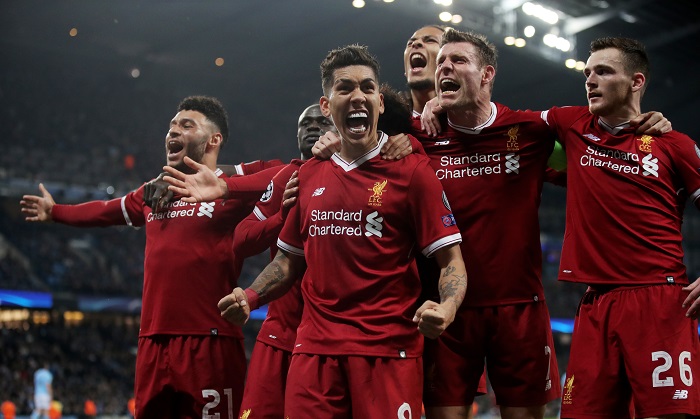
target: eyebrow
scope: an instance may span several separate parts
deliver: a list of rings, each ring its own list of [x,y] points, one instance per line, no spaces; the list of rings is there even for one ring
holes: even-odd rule
[[[340,78],[336,80],[335,85],[343,83],[355,84],[355,81],[351,79],[347,78]],[[375,79],[370,77],[360,80],[359,84],[364,84],[368,82],[371,82],[375,84],[377,83]]]

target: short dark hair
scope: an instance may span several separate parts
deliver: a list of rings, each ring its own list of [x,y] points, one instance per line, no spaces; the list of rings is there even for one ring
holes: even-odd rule
[[[626,71],[630,74],[641,72],[648,80],[650,69],[650,62],[644,44],[634,39],[619,37],[602,37],[591,42],[590,49],[590,53],[605,49],[612,48],[617,49],[622,53],[623,65]]]
[[[226,142],[229,135],[228,118],[226,110],[220,101],[216,97],[202,96],[190,96],[182,100],[178,106],[177,111],[179,112],[185,110],[201,112],[207,119],[215,125],[222,136],[222,147]]]
[[[354,44],[331,50],[320,65],[322,82],[322,86],[325,94],[331,90],[334,80],[334,71],[338,69],[350,66],[359,65],[370,67],[375,74],[377,83],[379,83],[379,77],[380,67],[377,60],[368,50],[366,46]]]
[[[378,121],[378,129],[390,136],[402,133],[411,133],[412,109],[405,97],[387,84],[380,85],[380,93],[382,93],[384,98],[384,113],[380,114]]]
[[[457,43],[464,42],[473,44],[477,49],[481,66],[489,65],[497,69],[497,60],[498,54],[496,46],[492,43],[488,41],[487,37],[481,34],[470,32],[464,32],[456,30],[452,28],[447,28],[443,34],[441,43],[441,47],[449,43]]]

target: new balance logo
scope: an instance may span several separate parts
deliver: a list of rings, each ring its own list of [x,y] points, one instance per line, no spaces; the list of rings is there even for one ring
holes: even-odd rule
[[[673,398],[674,400],[679,399],[687,399],[688,397],[688,391],[686,390],[675,390]]]
[[[506,168],[506,173],[510,173],[519,174],[519,162],[520,156],[512,153],[508,154],[504,157],[506,158],[505,164]]]
[[[600,138],[592,134],[584,134],[583,136],[593,141],[600,141]]]
[[[644,170],[642,175],[647,176],[652,175],[658,178],[658,170],[659,168],[658,163],[658,159],[654,158],[652,154],[647,154],[642,160]]]
[[[325,187],[320,187],[322,188],[318,188],[313,192],[312,197],[317,196],[319,196],[323,194],[325,190]]]
[[[382,236],[381,231],[383,227],[382,223],[383,221],[383,217],[380,217],[377,211],[375,211],[367,215],[366,219],[367,223],[365,226],[366,231],[365,234],[368,237],[373,235],[381,238]]]
[[[445,140],[443,141],[437,141],[436,140],[435,145],[448,145],[450,144],[450,140]]]
[[[202,202],[198,210],[198,212],[197,216],[202,217],[200,216],[205,216],[211,218],[214,210],[214,203]]]

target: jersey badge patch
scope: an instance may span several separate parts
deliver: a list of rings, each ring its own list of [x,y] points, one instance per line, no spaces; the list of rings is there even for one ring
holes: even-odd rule
[[[564,392],[562,398],[562,404],[566,404],[568,405],[572,404],[573,398],[574,380],[574,376],[572,375],[571,377],[567,377],[565,383],[564,388]]]
[[[369,197],[368,201],[368,205],[378,207],[382,206],[382,196],[385,191],[388,182],[385,178],[385,180],[381,182],[376,182],[372,188],[367,190],[372,192],[373,194]]]
[[[444,227],[448,227],[456,225],[456,221],[453,215],[454,214],[448,214],[441,217],[442,218],[442,222],[444,226]]]
[[[518,137],[519,125],[515,125],[508,129],[506,134],[509,138],[506,143],[507,151],[519,151]]]
[[[650,153],[652,152],[652,148],[651,146],[653,141],[654,141],[652,137],[648,135],[643,135],[642,137],[637,140],[640,142],[639,146],[639,150],[646,153]]]

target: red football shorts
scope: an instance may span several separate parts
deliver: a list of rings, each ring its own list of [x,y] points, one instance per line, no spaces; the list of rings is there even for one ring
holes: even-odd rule
[[[407,358],[409,359],[354,356],[325,356],[302,354],[293,354],[287,381],[285,404],[285,418],[294,419],[303,419],[311,417],[316,419],[367,418],[396,418],[400,419],[419,418],[421,414],[422,378],[422,358]]]
[[[136,419],[171,418],[192,418],[213,417],[216,413],[222,418],[232,417],[239,411],[243,390],[246,367],[246,358],[242,339],[220,336],[160,336],[139,337],[136,361],[135,395]]]
[[[291,352],[273,347],[262,342],[256,341],[249,365],[244,394],[239,417],[246,419],[275,418],[284,418],[284,411],[285,387],[291,356]]]
[[[560,397],[561,389],[548,310],[544,302],[518,304],[489,307],[461,307],[455,320],[437,340],[434,348],[427,349],[426,368],[424,403],[428,407],[451,406],[470,406],[477,395],[486,360],[489,377],[498,405],[512,407],[540,406]]]
[[[583,296],[576,317],[562,401],[562,418],[629,418],[631,402],[636,417],[650,417],[682,413],[700,415],[700,339],[698,335],[698,322],[685,317],[685,310],[680,306],[687,295],[678,284],[635,287],[621,287],[603,293],[590,288]]]

